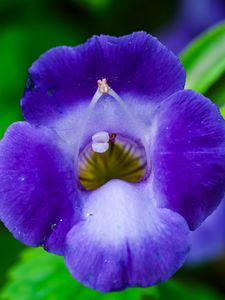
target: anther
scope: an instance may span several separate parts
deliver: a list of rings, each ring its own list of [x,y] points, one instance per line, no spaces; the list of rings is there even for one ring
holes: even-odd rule
[[[105,142],[105,143],[109,141],[110,137],[109,133],[105,131],[101,131],[96,133],[92,136],[92,142],[97,142],[95,143],[101,142]]]
[[[109,143],[92,143],[92,150],[97,153],[105,153],[109,148]]]
[[[99,80],[97,82],[99,91],[101,92],[99,93],[105,94],[109,93],[110,89],[109,85],[108,84],[106,79],[104,78],[105,79]]]
[[[104,131],[102,131],[95,133],[92,137],[92,150],[97,153],[105,153],[109,148],[109,142],[110,136],[108,132]]]

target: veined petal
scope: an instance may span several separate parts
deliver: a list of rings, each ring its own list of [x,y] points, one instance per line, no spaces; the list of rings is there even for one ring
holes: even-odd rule
[[[155,117],[150,153],[151,157],[153,177],[152,186],[156,198],[160,200],[159,206],[166,207],[178,212],[185,218],[192,229],[197,227],[216,207],[224,196],[225,186],[225,122],[219,112],[219,109],[211,101],[200,94],[192,91],[183,91],[175,94],[162,103]]]
[[[189,229],[184,219],[179,215],[167,209],[159,209],[153,206],[151,200],[146,197],[142,185],[134,185],[118,180],[112,180],[97,190],[91,193],[84,208],[83,215],[83,221],[74,226],[67,236],[66,254],[65,255],[66,263],[73,276],[84,284],[88,286],[104,292],[123,289],[127,287],[136,286],[140,286],[144,287],[156,284],[170,277],[183,263],[189,249]]]
[[[42,128],[35,128],[25,122],[19,122],[12,125],[8,130],[4,138],[0,143],[0,218],[17,239],[29,245],[34,246],[42,244],[49,251],[61,254],[63,252],[65,236],[78,218],[79,212],[76,194],[74,187],[73,159],[69,160],[69,154],[66,155],[57,142],[57,137],[51,130]]]
[[[175,56],[155,38],[143,32],[139,32],[118,38],[103,35],[99,36],[95,36],[82,45],[75,47],[60,47],[52,49],[40,57],[32,66],[29,71],[30,75],[25,93],[22,102],[23,112],[26,120],[38,124],[49,123],[56,119],[82,101],[90,102],[97,88],[97,80],[106,78],[110,86],[121,96],[125,99],[127,94],[138,95],[139,100],[157,102],[179,90],[183,89],[185,81],[185,72],[177,57]]]

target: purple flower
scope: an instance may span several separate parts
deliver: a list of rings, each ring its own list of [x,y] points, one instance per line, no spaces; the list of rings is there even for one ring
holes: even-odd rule
[[[184,263],[189,249],[189,235],[219,204],[225,189],[225,125],[217,107],[202,95],[190,90],[184,90],[185,72],[178,59],[156,39],[142,32],[118,38],[107,36],[94,37],[78,47],[60,47],[50,50],[39,58],[28,71],[30,75],[22,103],[23,113],[26,121],[13,124],[8,130],[0,145],[0,217],[16,238],[31,246],[41,245],[48,251],[65,256],[66,263],[73,276],[86,285],[104,292],[134,286],[150,286],[167,279]]]
[[[215,259],[225,251],[225,200],[223,200],[217,208],[201,225],[197,230],[192,233],[191,240],[191,250],[188,256],[187,263],[190,264],[197,264],[205,262],[205,261]]]
[[[186,45],[198,35],[211,26],[220,21],[225,19],[225,4],[224,0],[180,0],[179,2],[177,15],[172,23],[163,31],[159,35],[161,41],[176,53],[180,52]]]

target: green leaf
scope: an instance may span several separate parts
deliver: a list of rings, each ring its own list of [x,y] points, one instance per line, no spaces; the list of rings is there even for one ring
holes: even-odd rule
[[[189,45],[181,54],[180,58],[186,70],[187,74],[186,88],[195,90],[202,93],[206,93],[209,88],[225,73],[225,23],[223,22],[206,32]]]
[[[120,292],[116,292],[105,294],[100,293],[83,286],[72,278],[65,266],[63,258],[46,252],[40,248],[30,249],[24,251],[20,260],[10,271],[8,277],[8,281],[0,295],[0,300],[41,300],[45,299],[52,300],[69,300],[73,299],[80,300],[96,300],[94,299],[103,300],[135,300],[142,299],[142,295],[146,295],[153,300],[158,300],[158,289],[155,287],[145,289],[137,288],[130,289]]]
[[[13,300],[14,299],[20,300],[37,299],[47,299],[51,300],[62,299],[71,299],[70,297],[74,291],[74,283],[70,276],[62,266],[63,266],[62,258],[52,255],[46,255],[42,249],[36,248],[38,249],[30,249],[23,252],[21,259],[12,269],[9,274],[8,283],[3,290],[1,295],[1,299]]]
[[[72,278],[65,266],[63,258],[46,252],[40,248],[34,249],[26,249],[23,253],[20,260],[10,271],[8,277],[8,281],[0,295],[0,300],[41,300],[45,299],[52,300],[123,300],[166,300],[170,299],[177,300],[222,300],[218,294],[213,291],[208,287],[189,284],[184,285],[174,280],[170,280],[157,286],[148,288],[131,288],[121,292],[115,292],[103,294],[83,286]]]
[[[225,118],[225,105],[223,105],[220,109],[220,111],[223,117]]]

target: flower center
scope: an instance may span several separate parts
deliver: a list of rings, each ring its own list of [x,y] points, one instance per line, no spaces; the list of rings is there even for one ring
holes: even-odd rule
[[[87,190],[93,190],[98,188],[107,182],[112,179],[119,179],[130,182],[138,182],[144,179],[149,168],[149,160],[147,159],[146,152],[147,147],[144,135],[139,137],[140,143],[133,141],[136,139],[130,139],[118,133],[109,133],[105,131],[101,131],[94,134],[91,141],[82,149],[79,146],[75,155],[75,163],[78,168],[78,178],[81,187]],[[139,126],[138,120],[134,117],[125,103],[122,99],[108,84],[106,79],[97,80],[98,87],[90,103],[87,111],[86,122],[80,132],[80,142],[77,144],[81,145],[82,140],[86,127],[87,121],[94,111],[95,106],[103,94],[109,94],[120,106],[124,111],[132,123],[138,130]],[[140,128],[140,135],[142,131]]]
[[[147,165],[145,152],[144,148],[135,142],[128,139],[118,134],[113,133],[109,134],[106,132],[99,132],[92,136],[92,143],[89,143],[81,152],[79,156],[78,163],[79,180],[82,187],[88,190],[93,190],[98,188],[112,179],[119,179],[130,182],[138,182],[142,180],[146,173],[146,169]]]

